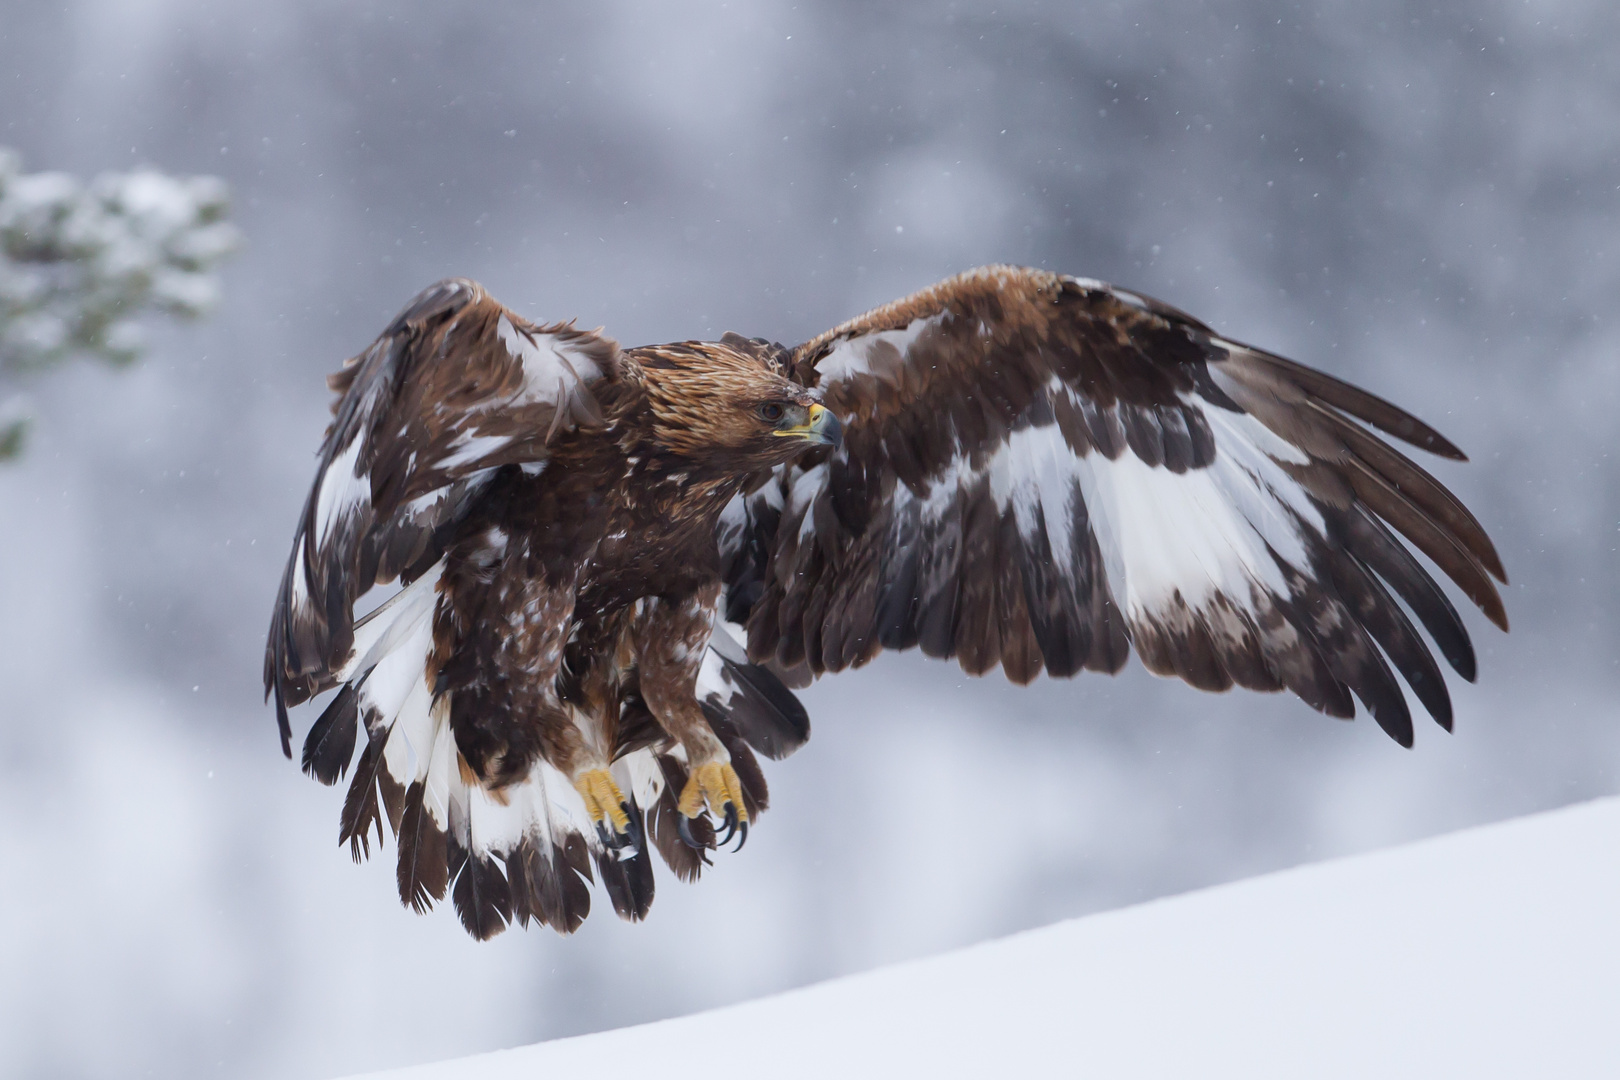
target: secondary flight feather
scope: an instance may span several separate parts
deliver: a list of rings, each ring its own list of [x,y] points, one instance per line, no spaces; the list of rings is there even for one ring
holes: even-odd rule
[[[329,785],[351,774],[339,829],[358,861],[393,833],[401,900],[420,911],[449,895],[468,931],[481,939],[531,919],[569,933],[587,916],[595,877],[621,917],[643,918],[654,896],[652,850],[684,881],[698,877],[715,847],[743,839],[769,801],[757,755],[782,758],[808,739],[809,719],[789,687],[914,646],[979,675],[999,666],[1012,681],[1121,669],[1133,650],[1150,670],[1207,689],[1289,690],[1318,711],[1350,718],[1357,699],[1395,741],[1410,747],[1414,730],[1403,687],[1447,730],[1453,711],[1435,651],[1465,680],[1476,676],[1466,625],[1415,549],[1504,631],[1503,566],[1483,527],[1446,488],[1377,433],[1452,460],[1464,457],[1443,435],[1393,405],[1323,373],[1222,336],[1182,311],[1098,281],[997,265],[969,272],[864,315],[792,349],[744,336],[624,349],[600,333],[524,320],[463,279],[429,287],[330,382],[339,395],[272,616],[264,678],[290,755],[289,708],[335,689],[303,743],[303,769]],[[363,615],[366,592],[396,582],[400,589]]]

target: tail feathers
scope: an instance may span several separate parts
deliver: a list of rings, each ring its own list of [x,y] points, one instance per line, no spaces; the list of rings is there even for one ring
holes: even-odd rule
[[[589,913],[592,855],[614,906],[625,918],[644,918],[653,893],[646,855],[622,861],[601,847],[577,792],[560,772],[540,761],[524,781],[493,793],[480,783],[457,752],[449,723],[448,698],[433,699],[420,673],[401,694],[397,680],[377,678],[396,653],[382,659],[358,694],[371,732],[345,803],[340,839],[348,841],[356,858],[369,855],[370,829],[382,840],[382,819],[386,816],[398,842],[396,877],[402,903],[421,913],[448,897],[468,933],[483,941],[516,921],[526,926],[531,919],[570,934]],[[425,640],[415,666],[425,672]]]
[[[601,848],[594,851],[600,878],[617,914],[628,921],[639,921],[647,916],[655,894],[655,881],[647,832],[648,816],[642,807],[657,805],[664,794],[664,777],[651,748],[642,748],[621,757],[612,766],[613,778],[629,799],[630,843],[617,849]]]
[[[324,783],[331,785],[347,773],[356,741],[359,717],[365,717],[369,735],[393,729],[410,703],[425,722],[427,705],[425,667],[432,640],[432,616],[438,572],[419,580],[369,617],[356,639],[359,646],[341,673],[345,681],[307,735],[301,759],[304,771]],[[425,749],[429,733],[422,722],[417,722],[408,736]],[[401,785],[409,781],[401,767],[391,768]],[[403,743],[393,754],[392,764],[397,766]],[[372,764],[380,764],[382,751],[379,747]]]
[[[646,849],[644,813],[631,794],[628,809],[630,820],[630,844],[618,849],[595,847],[593,853],[602,883],[617,914],[626,921],[639,921],[646,917],[654,897],[655,883],[650,852]]]
[[[632,843],[616,848],[603,844],[571,782],[550,765],[539,761],[525,780],[492,793],[479,782],[456,750],[444,701],[420,709],[426,720],[408,715],[427,698],[413,691],[393,721],[369,723],[370,736],[354,769],[341,817],[340,842],[347,842],[356,861],[370,857],[372,832],[381,847],[385,819],[397,842],[396,878],[402,904],[421,914],[450,898],[467,933],[483,941],[512,925],[538,922],[568,935],[590,914],[590,885],[599,879],[617,915],[634,922],[647,916],[656,892],[651,851],[655,850],[681,881],[694,881],[709,862],[707,851],[690,848],[679,836],[677,800],[688,776],[681,749],[660,753],[645,747],[616,761],[612,773],[629,800]],[[768,807],[768,793],[756,759],[735,728],[722,717],[715,724],[743,784],[743,799],[751,820]],[[705,816],[688,823],[694,840],[706,849],[715,846],[714,827]],[[427,752],[416,751],[422,740],[408,734],[413,728],[432,732]]]
[[[402,902],[421,912],[448,894],[466,931],[482,941],[494,936],[515,921],[526,926],[532,919],[566,934],[574,931],[589,913],[592,855],[614,906],[626,918],[643,918],[651,902],[652,887],[645,857],[619,860],[599,844],[572,785],[551,766],[538,762],[528,778],[495,794],[486,789],[470,774],[455,751],[445,723],[421,785],[421,812],[412,820],[408,797],[400,839],[399,876]],[[436,776],[445,776],[446,816],[438,819],[431,794]]]
[[[449,699],[432,695],[427,672],[441,563],[356,624],[352,652],[339,674],[345,682],[309,733],[303,755],[305,771],[328,784],[347,774],[362,717],[368,736],[347,793],[340,820],[340,843],[348,843],[355,861],[370,857],[372,832],[381,846],[385,818],[397,841],[396,877],[402,903],[421,913],[449,896],[469,934],[485,940],[513,922],[539,921],[566,933],[576,928],[589,911],[590,851],[595,840],[580,797],[563,775],[541,762],[524,782],[492,794],[477,781],[458,754],[449,724]]]
[[[303,754],[305,771],[326,783],[333,783],[347,771],[360,717],[364,717],[368,738],[345,799],[340,819],[340,843],[348,842],[355,861],[370,857],[370,830],[375,827],[379,847],[383,841],[382,823],[385,815],[395,836],[403,835],[407,802],[417,807],[409,823],[418,839],[429,843],[421,813],[425,787],[410,800],[411,788],[421,786],[431,745],[432,721],[425,671],[432,640],[432,615],[439,572],[435,569],[363,620],[354,654],[341,673],[346,681],[308,735]],[[401,892],[409,886],[417,904],[433,894],[433,889],[417,890],[417,873],[401,873]],[[413,747],[418,755],[421,771],[411,765]]]
[[[587,846],[581,834],[571,833],[560,846],[549,841],[534,841],[526,838],[504,856],[506,875],[512,898],[512,916],[526,928],[531,920],[551,927],[562,934],[571,934],[589,914],[592,876]]]
[[[445,567],[445,560],[441,559],[423,575],[358,621],[355,626],[353,648],[349,658],[338,673],[338,678],[346,680],[377,665],[383,658],[402,649],[409,638],[425,623],[430,626],[438,597],[437,587]]]
[[[401,824],[398,834],[397,882],[402,903],[421,914],[431,909],[433,902],[444,898],[448,882],[447,848],[445,831],[433,820],[426,803],[426,786],[419,780],[407,788]]]
[[[457,754],[457,768],[450,796],[450,874],[453,880],[452,899],[465,929],[481,940],[500,932],[515,919],[526,924],[531,917],[569,933],[590,910],[583,882],[572,871],[567,854],[572,841],[585,842],[580,830],[585,817],[583,803],[576,810],[565,804],[569,797],[578,802],[578,795],[559,772],[539,761],[525,780],[495,793],[484,788]]]
[[[477,940],[487,940],[504,930],[514,917],[513,889],[491,855],[470,852],[452,835],[447,846],[448,874],[453,881],[451,894],[463,927]]]
[[[611,772],[630,803],[631,843],[605,845],[569,778],[541,760],[521,782],[493,791],[486,789],[458,753],[449,722],[449,696],[434,697],[428,675],[439,568],[428,573],[356,625],[353,650],[341,671],[344,682],[308,734],[303,748],[303,769],[324,784],[350,777],[338,833],[356,861],[370,857],[373,837],[382,846],[385,820],[397,843],[396,878],[402,904],[422,913],[448,898],[469,935],[487,940],[514,923],[538,922],[567,935],[577,928],[590,912],[590,886],[599,879],[617,915],[632,921],[646,917],[656,892],[651,852],[655,849],[680,880],[694,881],[709,862],[707,851],[689,847],[679,836],[677,800],[688,778],[685,756],[648,714],[642,735],[622,740]],[[768,790],[752,749],[777,758],[795,749],[809,733],[802,706],[771,672],[711,649],[700,677],[698,693],[715,731],[730,753],[750,820],[768,807]],[[694,841],[708,849],[716,842],[711,821],[700,818],[687,824]]]
[[[369,834],[374,825],[379,849],[384,841],[383,818],[385,814],[390,828],[397,836],[401,828],[406,790],[393,776],[385,761],[385,746],[390,742],[391,730],[383,726],[373,733],[362,755],[344,802],[340,820],[340,843],[349,842],[353,859],[357,863],[370,856]]]
[[[461,782],[452,762],[455,754],[446,708],[426,709],[437,723],[431,751],[418,759],[418,774],[407,789],[399,843],[397,878],[401,901],[419,913],[429,910],[433,902],[444,899],[449,881],[449,805],[453,786]]]

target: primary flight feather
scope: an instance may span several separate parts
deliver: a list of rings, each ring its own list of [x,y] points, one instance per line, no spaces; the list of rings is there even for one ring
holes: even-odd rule
[[[304,770],[328,784],[353,772],[339,830],[358,860],[393,832],[401,901],[423,911],[449,893],[467,931],[482,939],[531,918],[568,933],[587,915],[595,875],[620,916],[642,918],[653,898],[652,848],[683,880],[697,877],[715,846],[739,840],[768,802],[756,753],[782,758],[808,739],[808,717],[788,687],[912,646],[980,675],[999,665],[1012,681],[1121,669],[1133,647],[1149,670],[1207,689],[1290,690],[1319,711],[1350,718],[1357,698],[1397,743],[1412,745],[1412,722],[1397,674],[1442,727],[1453,719],[1444,678],[1410,611],[1452,669],[1472,681],[1475,657],[1460,615],[1407,545],[1423,553],[1504,631],[1503,566],[1481,525],[1443,485],[1368,428],[1447,458],[1464,456],[1437,432],[1389,403],[1322,373],[1221,336],[1177,309],[1096,281],[1001,265],[969,272],[857,318],[793,349],[739,336],[622,350],[599,332],[527,322],[463,279],[441,282],[415,298],[373,345],[329,381],[339,395],[273,613],[264,674],[290,755],[289,707],[337,689],[303,743]],[[403,588],[360,618],[355,607],[371,587],[398,582]]]

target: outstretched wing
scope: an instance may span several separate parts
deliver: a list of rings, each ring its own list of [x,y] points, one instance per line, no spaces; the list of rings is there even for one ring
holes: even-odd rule
[[[602,417],[592,386],[619,374],[619,351],[612,339],[565,324],[537,326],[511,313],[472,281],[443,280],[415,297],[366,351],[353,358],[328,382],[340,395],[321,451],[317,477],[305,504],[273,614],[265,661],[266,693],[276,695],[283,749],[290,755],[290,730],[285,710],[332,686],[354,645],[353,603],[373,585],[417,577],[441,557],[444,529],[461,518],[500,465],[544,463],[549,442],[562,430],[599,423]]]
[[[1429,557],[1499,627],[1508,623],[1492,578],[1506,581],[1500,561],[1482,527],[1448,490],[1359,422],[1447,458],[1465,457],[1433,429],[1388,403],[1319,372],[1222,337],[1181,311],[1098,282],[1008,266],[972,271],[844,324],[792,351],[795,377],[820,389],[847,429],[843,445],[783,468],[728,508],[720,526],[729,620],[747,623],[749,655],[780,670],[815,675],[865,663],[882,649],[918,648],[980,674],[1000,664],[1012,680],[1120,669],[1133,645],[1148,669],[1208,690],[1288,688],[1321,712],[1350,718],[1356,695],[1393,739],[1411,745],[1411,718],[1390,662],[1437,721],[1450,728],[1451,702],[1433,655],[1393,596],[1403,599],[1457,673],[1472,681],[1476,662],[1465,627],[1443,592],[1395,533]]]

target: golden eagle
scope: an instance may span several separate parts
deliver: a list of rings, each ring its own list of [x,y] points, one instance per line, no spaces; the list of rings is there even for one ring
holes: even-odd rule
[[[397,839],[400,899],[420,911],[449,893],[468,932],[486,939],[515,919],[572,931],[588,913],[592,862],[620,916],[642,918],[653,898],[652,848],[687,881],[768,805],[756,752],[778,759],[808,739],[808,717],[788,687],[912,646],[980,675],[999,665],[1013,682],[1122,668],[1133,646],[1147,668],[1205,689],[1290,690],[1318,711],[1351,718],[1357,697],[1391,738],[1409,747],[1414,732],[1398,674],[1441,727],[1452,724],[1447,685],[1409,610],[1456,673],[1474,679],[1474,650],[1456,609],[1397,534],[1430,559],[1503,630],[1502,563],[1480,524],[1446,488],[1369,428],[1456,461],[1465,455],[1430,427],[1388,403],[1325,374],[1224,337],[1172,306],[1092,280],[997,265],[969,272],[862,316],[792,349],[739,335],[622,350],[602,333],[525,321],[466,279],[441,282],[417,296],[370,347],[329,380],[338,397],[271,620],[264,676],[290,757],[288,707],[337,689],[303,743],[303,769],[328,785],[348,774],[363,721],[365,737],[342,810],[340,836],[359,861],[387,822]],[[400,588],[362,615],[356,605],[374,585]]]

